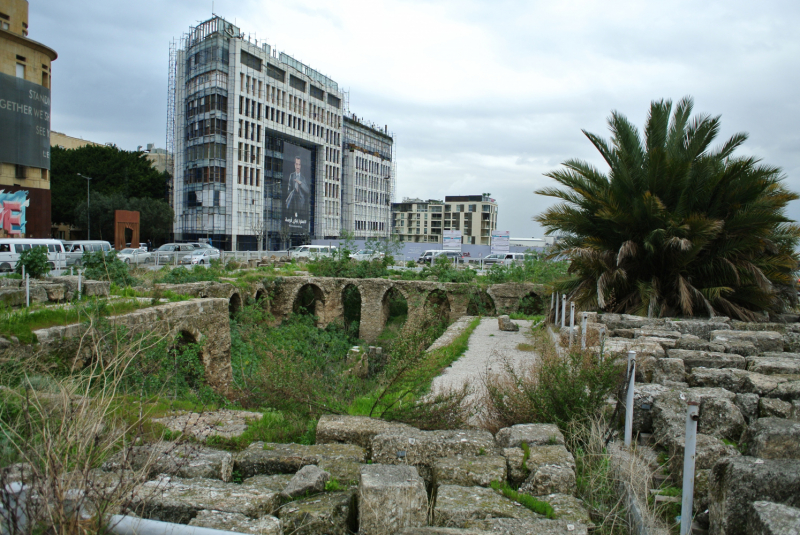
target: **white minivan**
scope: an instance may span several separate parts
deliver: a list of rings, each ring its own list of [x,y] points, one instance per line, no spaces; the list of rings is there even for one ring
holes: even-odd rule
[[[64,246],[67,253],[67,265],[72,266],[81,267],[83,254],[86,252],[94,252],[103,251],[104,254],[108,254],[112,249],[110,242],[101,240],[79,240],[75,241],[64,241]]]
[[[48,263],[51,269],[63,269],[66,265],[65,248],[60,240],[50,239],[5,238],[0,239],[0,272],[9,272],[15,269],[20,253],[35,247],[43,247],[47,248],[48,254]]]
[[[337,246],[317,245],[302,245],[297,250],[290,252],[291,258],[306,258],[313,259],[321,257],[332,257],[337,250]]]

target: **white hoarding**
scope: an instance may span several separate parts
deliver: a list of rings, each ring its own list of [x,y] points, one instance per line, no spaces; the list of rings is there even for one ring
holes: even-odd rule
[[[461,251],[462,233],[458,230],[443,230],[443,250],[450,250]]]
[[[510,231],[502,231],[494,230],[491,234],[491,254],[500,253],[508,253],[509,249]]]

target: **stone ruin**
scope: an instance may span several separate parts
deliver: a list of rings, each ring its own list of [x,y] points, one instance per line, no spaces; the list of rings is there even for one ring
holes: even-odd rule
[[[697,439],[694,508],[696,519],[714,535],[765,534],[800,533],[800,355],[800,324],[797,316],[785,315],[782,322],[756,323],[733,321],[726,317],[713,317],[709,319],[651,319],[633,315],[589,313],[586,335],[588,345],[598,349],[602,337],[605,353],[623,357],[630,350],[636,351],[636,366],[633,431],[643,444],[650,444],[667,453],[669,459],[665,467],[673,486],[681,487],[687,401],[699,401],[700,413]],[[569,326],[560,329],[560,345],[566,348],[569,344]],[[573,347],[580,347],[582,335],[579,324],[573,333]]]

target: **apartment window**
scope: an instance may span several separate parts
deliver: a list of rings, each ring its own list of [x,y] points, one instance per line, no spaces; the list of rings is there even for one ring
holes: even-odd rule
[[[471,212],[476,212],[476,206],[475,204],[471,204],[468,209],[470,213]]]
[[[26,177],[26,167],[22,165],[15,165],[15,178],[20,179],[25,179]]]
[[[41,85],[46,88],[49,88],[49,77],[48,73],[44,72],[42,74],[42,83]]]
[[[24,79],[25,77],[25,65],[18,63],[16,65],[16,77]]]

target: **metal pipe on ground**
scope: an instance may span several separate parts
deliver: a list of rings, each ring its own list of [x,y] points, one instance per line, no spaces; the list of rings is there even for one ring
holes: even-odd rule
[[[109,522],[109,530],[116,535],[234,535],[235,532],[225,531],[210,528],[198,527],[181,524],[175,524],[166,522],[143,519],[122,515],[113,515]]]

